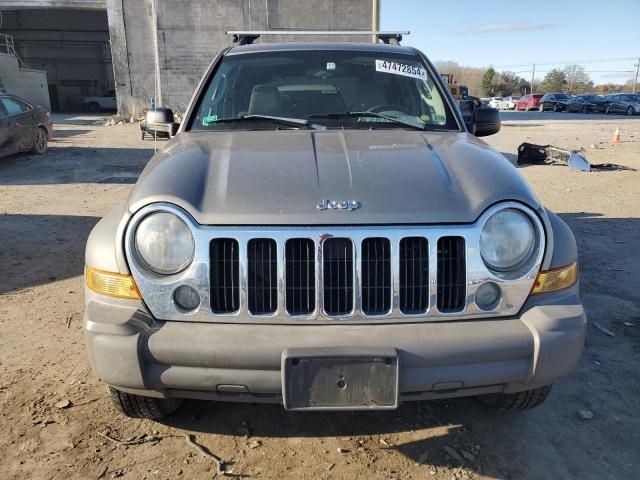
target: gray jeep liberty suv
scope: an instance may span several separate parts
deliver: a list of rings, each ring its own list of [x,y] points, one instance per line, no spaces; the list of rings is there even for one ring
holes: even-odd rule
[[[510,410],[534,407],[545,399],[553,382],[576,368],[584,344],[586,317],[579,298],[576,243],[570,229],[554,214],[545,209],[511,163],[477,137],[496,133],[501,126],[497,111],[481,106],[463,116],[432,64],[415,48],[379,43],[282,43],[237,45],[220,52],[200,82],[177,133],[149,162],[125,203],[114,208],[91,232],[86,249],[86,341],[93,371],[107,385],[116,404],[127,416],[157,418],[175,411],[183,398],[282,403],[287,410],[392,409],[405,401],[473,395],[498,408]]]

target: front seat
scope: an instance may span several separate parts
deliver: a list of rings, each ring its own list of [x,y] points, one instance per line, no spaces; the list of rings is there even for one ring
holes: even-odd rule
[[[284,115],[282,97],[277,88],[269,85],[258,85],[253,88],[250,99],[248,111],[248,115],[261,115],[282,116]]]
[[[354,101],[351,106],[351,111],[366,111],[376,106],[385,105],[389,104],[387,88],[382,84],[371,82],[361,82],[358,86]]]

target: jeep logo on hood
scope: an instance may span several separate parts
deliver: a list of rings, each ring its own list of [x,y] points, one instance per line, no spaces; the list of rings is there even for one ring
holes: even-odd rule
[[[317,205],[317,209],[322,210],[331,209],[354,210],[360,208],[361,205],[359,201],[341,201],[337,200],[323,199],[322,202]]]

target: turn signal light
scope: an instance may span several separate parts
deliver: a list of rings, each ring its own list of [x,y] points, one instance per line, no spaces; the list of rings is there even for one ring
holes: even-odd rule
[[[88,288],[97,293],[117,298],[132,299],[141,299],[140,293],[132,276],[128,275],[100,270],[87,266],[86,269],[86,281]]]
[[[567,266],[551,270],[539,272],[533,288],[531,294],[539,294],[552,292],[567,288],[576,283],[578,276],[578,266],[576,262]]]

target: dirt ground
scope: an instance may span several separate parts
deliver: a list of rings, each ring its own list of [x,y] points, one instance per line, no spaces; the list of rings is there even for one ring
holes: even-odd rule
[[[408,479],[523,478],[544,479],[577,478],[638,478],[640,455],[640,171],[577,173],[563,167],[531,166],[520,169],[544,203],[563,217],[577,235],[580,251],[583,299],[590,319],[586,349],[577,373],[556,384],[546,403],[538,409],[508,416],[491,413],[471,399],[406,404],[393,413],[345,414],[287,414],[278,406],[186,402],[181,413],[161,423],[125,418],[117,414],[89,368],[82,333],[83,251],[88,232],[113,204],[124,199],[137,175],[153,153],[153,142],[140,140],[136,125],[94,126],[92,117],[68,115],[56,118],[56,140],[46,156],[20,155],[0,160],[0,479],[77,479],[120,478],[141,479],[213,479],[216,466],[185,442],[184,433],[228,462],[236,475],[262,479],[291,478]],[[503,114],[503,130],[486,141],[514,161],[517,145],[524,141],[584,149],[591,163],[616,162],[640,170],[640,118],[509,112]],[[165,436],[158,441],[122,447],[98,435],[102,432],[120,440]],[[617,125],[622,131],[622,143],[612,144],[610,140]],[[612,332],[612,337],[595,328],[593,321]],[[584,409],[594,413],[591,420],[580,418]]]

